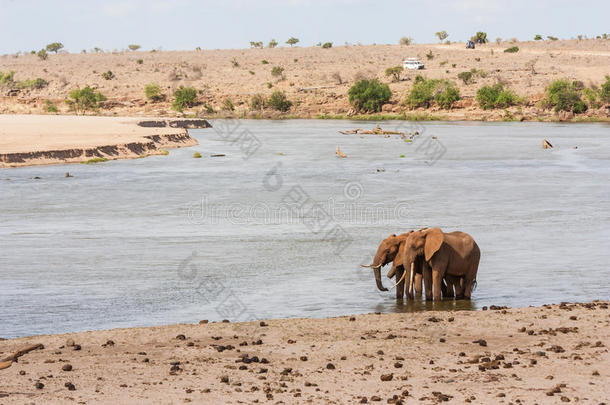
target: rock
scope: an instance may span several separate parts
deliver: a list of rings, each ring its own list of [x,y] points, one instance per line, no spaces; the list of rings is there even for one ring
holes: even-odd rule
[[[76,389],[75,385],[74,384],[70,382],[67,382],[63,385],[70,391],[75,391]]]
[[[382,374],[380,377],[381,381],[385,382],[392,381],[393,377],[393,373],[388,373],[390,374]]]
[[[44,387],[44,384],[42,382],[38,382],[35,384],[35,388],[40,390],[41,389],[45,388]]]
[[[62,370],[67,372],[72,371],[73,368],[71,364],[66,364],[62,366]]]
[[[220,382],[223,383],[229,384],[229,377],[227,375],[223,375],[222,377],[221,375]]]
[[[184,334],[180,334],[176,336],[176,339],[179,340],[186,340],[186,338]]]
[[[486,340],[482,339],[479,339],[472,342],[473,343],[477,343],[481,346],[486,347],[487,345],[487,344]]]
[[[307,361],[308,359],[308,357],[306,356],[301,356],[300,359],[302,361]]]
[[[269,325],[263,321],[262,321],[258,324],[262,327],[266,327]]]
[[[326,368],[330,370],[334,370],[335,368],[334,364],[330,363],[329,362],[326,366]]]
[[[199,322],[200,326],[202,324],[208,324],[209,322],[207,319],[205,320],[200,320]]]

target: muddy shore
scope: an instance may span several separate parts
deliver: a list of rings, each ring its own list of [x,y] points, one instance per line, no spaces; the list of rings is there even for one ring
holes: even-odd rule
[[[610,370],[610,314],[607,301],[590,303],[551,305],[513,309],[494,307],[481,311],[425,312],[402,314],[372,314],[323,319],[297,319],[256,321],[244,323],[208,323],[203,319],[199,324],[110,330],[58,335],[29,337],[0,341],[0,360],[29,345],[40,344],[44,346],[25,354],[9,367],[0,371],[0,404],[43,403],[267,403],[452,403],[552,403],[569,402],[598,404],[607,401]]]

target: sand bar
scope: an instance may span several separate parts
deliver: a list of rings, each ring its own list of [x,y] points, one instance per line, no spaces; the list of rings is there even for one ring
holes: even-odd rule
[[[40,164],[69,163],[80,162],[95,158],[115,159],[131,158],[164,153],[163,149],[196,145],[197,141],[189,136],[186,128],[207,128],[210,124],[203,120],[114,117],[83,116],[33,115],[0,115],[0,167],[9,167]]]
[[[299,319],[258,321],[242,323],[209,323],[87,332],[63,335],[39,336],[0,341],[0,360],[34,344],[43,344],[44,348],[27,353],[9,367],[0,371],[0,404],[26,403],[186,403],[440,403],[448,400],[452,403],[600,403],[608,399],[610,327],[608,301],[512,309],[496,308],[485,311],[433,311],[399,314],[372,314],[323,319]]]

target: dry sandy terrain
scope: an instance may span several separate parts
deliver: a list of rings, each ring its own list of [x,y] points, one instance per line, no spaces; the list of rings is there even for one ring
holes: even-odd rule
[[[94,54],[53,54],[44,62],[35,55],[0,55],[0,72],[15,71],[15,80],[40,77],[50,82],[47,88],[40,90],[23,90],[9,97],[8,88],[0,89],[0,113],[43,113],[46,99],[57,103],[61,113],[68,113],[68,108],[63,102],[73,88],[90,85],[98,89],[110,99],[100,114],[171,116],[177,114],[170,109],[170,102],[148,103],[143,90],[146,83],[157,82],[168,96],[180,85],[192,86],[200,90],[200,105],[187,112],[210,116],[202,106],[207,103],[222,115],[232,114],[222,108],[224,100],[229,99],[235,106],[235,116],[247,116],[261,113],[250,109],[250,100],[255,93],[267,96],[275,89],[283,90],[295,104],[289,114],[293,116],[314,117],[319,114],[347,114],[350,109],[346,92],[357,78],[374,77],[389,83],[393,94],[391,105],[384,106],[384,111],[399,113],[407,111],[401,104],[414,76],[419,73],[436,78],[446,78],[458,82],[463,99],[452,111],[426,111],[440,117],[450,119],[502,119],[504,110],[481,112],[474,104],[473,97],[481,86],[503,80],[520,95],[529,99],[529,106],[510,109],[517,118],[550,120],[560,118],[555,114],[532,107],[543,95],[545,88],[553,79],[566,78],[582,81],[586,85],[602,83],[605,75],[610,74],[610,40],[583,40],[528,42],[517,43],[521,51],[514,54],[502,52],[512,44],[507,43],[479,45],[476,50],[466,50],[463,43],[447,45],[413,45],[336,46],[328,50],[320,47],[194,51],[133,52]],[[401,64],[406,57],[419,57],[426,65],[426,70],[418,72],[404,72],[402,81],[394,83],[384,74],[385,68]],[[487,78],[478,78],[474,84],[464,85],[457,77],[458,73],[473,68],[481,69],[487,73]],[[272,77],[271,70],[275,66],[284,67],[285,81]],[[588,116],[609,117],[610,109],[590,110]],[[109,70],[114,73],[115,79],[105,81],[100,74]],[[425,56],[430,50],[435,55],[431,61]],[[264,116],[273,116],[272,111],[266,111]],[[239,65],[234,68],[233,59]]]
[[[77,333],[66,335],[40,336],[0,341],[0,360],[29,345],[39,343],[45,348],[29,352],[0,372],[0,404],[44,403],[49,404],[82,403],[288,403],[435,403],[447,401],[454,403],[557,403],[564,402],[598,404],[610,398],[610,312],[606,301],[584,304],[567,304],[517,309],[495,309],[486,311],[426,312],[399,314],[373,314],[324,319],[297,319],[242,323],[209,323]]]
[[[193,127],[197,120],[159,120],[155,119],[82,116],[28,115],[0,115],[0,167],[18,166],[40,164],[82,162],[95,158],[115,159],[140,157],[148,155],[165,153],[163,148],[170,148],[196,145],[197,141],[189,136],[186,129],[178,126],[186,123]],[[140,123],[153,120],[159,127],[141,126]],[[205,121],[200,120],[199,125],[208,125]]]

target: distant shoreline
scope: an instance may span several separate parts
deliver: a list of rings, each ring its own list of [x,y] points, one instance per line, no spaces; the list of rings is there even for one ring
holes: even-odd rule
[[[288,403],[299,401],[354,403],[420,400],[434,402],[450,399],[459,402],[492,403],[503,397],[512,402],[602,402],[608,396],[605,381],[610,374],[610,334],[608,301],[596,301],[589,303],[567,303],[519,308],[492,307],[486,311],[427,311],[411,313],[371,314],[320,319],[282,319],[236,323],[221,322],[118,329],[67,334],[34,336],[0,341],[0,361],[26,349],[17,362],[2,363],[0,395],[3,405],[24,402],[64,403],[68,398],[97,403],[185,402],[204,403],[251,402],[273,400]]]

